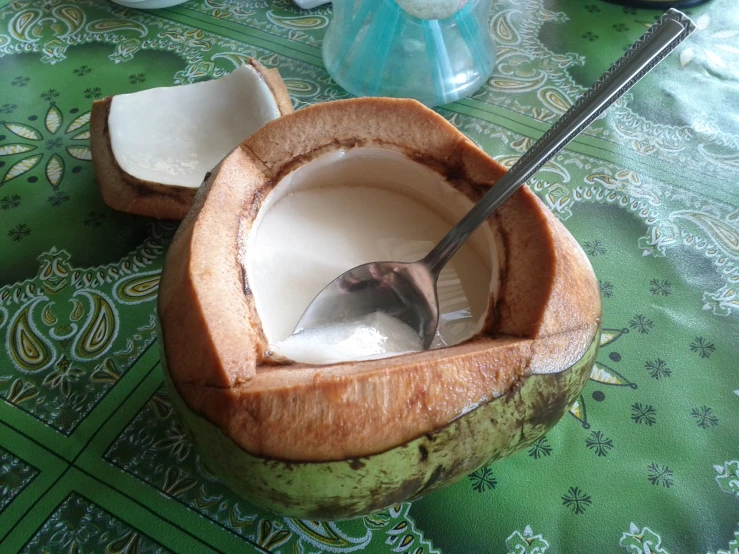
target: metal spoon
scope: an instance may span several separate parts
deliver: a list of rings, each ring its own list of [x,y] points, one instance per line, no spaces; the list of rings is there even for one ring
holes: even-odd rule
[[[417,332],[425,350],[430,347],[438,325],[439,314],[436,284],[439,273],[453,255],[467,239],[490,215],[540,168],[663,59],[695,29],[693,22],[678,10],[670,9],[559,119],[424,258],[414,263],[380,261],[358,266],[341,275],[322,290],[304,312],[295,329],[296,333],[338,322],[355,320],[373,312],[382,311],[404,322]]]

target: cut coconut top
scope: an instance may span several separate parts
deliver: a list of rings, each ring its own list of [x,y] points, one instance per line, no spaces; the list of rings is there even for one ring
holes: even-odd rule
[[[175,87],[156,88],[135,93],[115,96],[112,101],[108,121],[111,147],[118,165],[127,173],[139,179],[161,184],[197,188],[207,173],[237,145],[268,122],[281,115],[273,93],[259,72],[250,65],[243,65],[228,75],[216,80]]]

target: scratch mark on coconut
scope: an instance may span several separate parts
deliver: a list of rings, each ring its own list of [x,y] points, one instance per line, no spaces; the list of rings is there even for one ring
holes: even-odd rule
[[[440,477],[444,472],[444,468],[441,464],[434,469],[434,470],[429,478],[423,486],[422,490],[426,490],[430,488],[434,483],[438,481]]]
[[[352,470],[358,471],[362,469],[367,465],[359,459],[357,458],[350,461],[349,460],[349,465]]]
[[[508,286],[508,275],[510,271],[509,263],[510,242],[508,233],[500,223],[500,215],[494,212],[493,216],[497,232],[496,234],[498,239],[497,244],[500,253],[499,256],[503,263],[499,263],[499,286],[497,302],[493,306],[490,328],[491,332],[499,330],[501,322],[511,313],[511,308],[507,303],[506,299]]]
[[[387,487],[380,486],[372,490],[370,494],[371,500],[370,505],[375,509],[384,506],[391,506],[406,501],[407,499],[416,497],[424,488],[423,479],[419,477],[415,477],[404,482],[397,487],[387,490]]]
[[[250,217],[244,217],[237,213],[237,244],[235,265],[238,271],[242,291],[247,300],[245,304],[248,314],[248,319],[252,332],[258,336],[255,342],[255,349],[257,364],[262,363],[272,366],[293,365],[292,361],[280,356],[273,356],[269,349],[269,344],[265,334],[254,302],[249,300],[253,297],[253,291],[249,283],[242,257],[245,250],[244,245],[258,208],[255,204],[263,202],[262,196],[258,190],[252,198],[251,202],[244,211],[250,212]],[[243,381],[237,381],[235,385],[241,384]]]
[[[248,147],[242,147],[246,152],[261,163],[263,167],[270,171],[264,173],[269,175],[268,181],[257,192],[266,195],[287,175],[299,167],[306,164],[322,155],[343,149],[349,150],[353,148],[365,146],[368,141],[340,141],[335,139],[306,153],[300,154],[291,153],[289,161],[280,166],[279,170],[275,170],[275,164],[270,165],[262,159]]]
[[[479,461],[457,458],[457,459],[452,458],[452,463],[447,467],[442,464],[437,466],[423,486],[414,496],[417,497],[423,494],[429,493],[437,489],[442,485],[453,480],[458,480],[462,475],[467,474],[475,470],[480,465]]]
[[[245,230],[247,236],[250,230],[254,220],[263,203],[276,184],[275,180],[271,179],[266,181],[264,185],[255,190],[249,203],[246,205],[245,214],[235,214],[241,224],[246,220],[248,226]]]
[[[286,493],[277,491],[270,488],[268,483],[265,480],[264,484],[264,488],[269,491],[267,494],[268,498],[276,505],[284,506],[290,508],[296,508],[300,507],[300,499],[297,499],[291,496]]]
[[[344,510],[345,507],[349,507],[348,513],[358,513],[368,511],[376,511],[382,507],[371,502],[369,505],[359,502],[349,502],[347,498],[339,497],[328,499],[321,505],[307,512],[307,516],[303,519],[310,519],[323,520],[334,519],[338,509]],[[387,505],[387,506],[397,503],[397,501]]]
[[[502,396],[504,397],[506,402],[514,402],[517,400],[517,396],[520,390],[523,386],[526,380],[525,373],[521,372],[522,373],[515,375],[512,383]],[[530,365],[530,356],[525,367],[524,368],[524,372],[528,369]]]
[[[562,378],[561,374],[557,373],[552,375],[554,382],[546,392],[538,388],[535,399],[532,403],[533,410],[533,414],[530,420],[531,426],[541,426],[550,427],[561,418],[566,408],[568,393],[568,388],[561,385]]]

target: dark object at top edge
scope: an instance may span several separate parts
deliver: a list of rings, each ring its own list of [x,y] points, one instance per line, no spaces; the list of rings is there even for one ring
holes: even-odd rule
[[[606,2],[635,8],[656,9],[667,9],[669,8],[682,9],[694,7],[708,2],[710,0],[605,0]]]

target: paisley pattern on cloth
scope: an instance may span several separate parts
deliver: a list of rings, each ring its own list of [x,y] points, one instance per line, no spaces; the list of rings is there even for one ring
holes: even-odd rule
[[[599,279],[605,312],[599,352],[585,390],[554,430],[509,458],[480,468],[454,485],[414,501],[353,521],[323,522],[278,518],[236,496],[205,467],[172,409],[162,383],[154,315],[162,263],[176,226],[111,211],[100,199],[90,159],[90,104],[104,96],[218,78],[253,56],[268,67],[279,67],[296,108],[349,96],[324,71],[319,47],[333,16],[329,4],[304,12],[288,0],[192,0],[174,8],[147,13],[100,0],[13,0],[0,3],[0,404],[0,540],[7,551],[124,552],[408,553],[505,552],[520,554],[571,552],[734,553],[739,539],[739,452],[737,448],[739,387],[739,130],[735,101],[739,85],[739,32],[731,25],[739,16],[739,5],[731,0],[715,0],[689,12],[700,30],[529,182],[532,189],[580,242]],[[510,166],[660,14],[597,1],[497,0],[488,23],[499,49],[495,73],[472,97],[437,111],[504,165]]]

